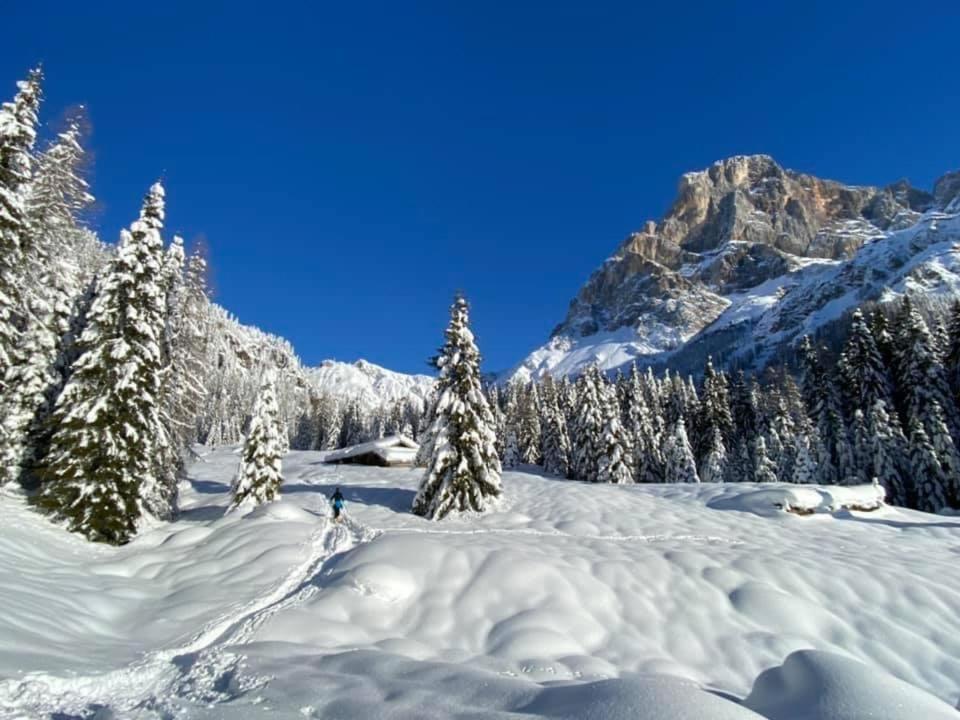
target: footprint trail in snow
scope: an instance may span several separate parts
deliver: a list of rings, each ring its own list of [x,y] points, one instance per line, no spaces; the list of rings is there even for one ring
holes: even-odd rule
[[[323,567],[330,559],[362,542],[366,542],[379,534],[349,520],[339,525],[325,518],[306,544],[306,558],[292,569],[276,585],[252,600],[209,623],[189,641],[181,645],[150,652],[133,664],[101,674],[62,677],[41,673],[0,681],[0,718],[44,717],[56,713],[88,717],[95,708],[105,707],[126,717],[171,717],[182,701],[212,703],[233,697],[239,681],[241,690],[256,686],[257,680],[238,680],[236,674],[243,657],[240,648],[268,618],[281,610],[298,605],[320,590],[311,581],[323,572]]]

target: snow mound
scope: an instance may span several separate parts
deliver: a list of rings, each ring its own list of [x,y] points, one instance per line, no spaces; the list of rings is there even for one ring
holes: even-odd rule
[[[767,670],[759,676],[750,695],[744,701],[744,705],[771,720],[862,720],[866,718],[881,718],[889,720],[957,720],[960,714],[941,700],[901,680],[838,654],[811,650],[792,652],[781,666]]]
[[[716,509],[738,510],[772,518],[782,512],[804,515],[816,513],[832,513],[845,510],[862,511],[874,511],[884,506],[885,490],[880,484],[851,486],[821,486],[784,484],[773,486],[744,486],[744,490],[731,497],[722,497],[710,504]]]
[[[584,720],[593,718],[607,720],[735,720],[759,720],[762,716],[728,700],[707,693],[693,683],[675,678],[634,676],[629,678],[606,680],[590,683],[548,687],[529,705],[521,708],[519,712],[560,720]]]
[[[256,519],[263,518],[276,521],[281,521],[305,523],[316,523],[316,516],[295,504],[281,501],[265,503],[256,507],[245,516],[250,519]]]

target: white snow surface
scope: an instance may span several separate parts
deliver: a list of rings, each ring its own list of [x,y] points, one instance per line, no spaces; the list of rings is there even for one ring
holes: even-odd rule
[[[180,520],[146,530],[125,548],[89,544],[30,511],[19,494],[0,495],[0,718],[546,718],[798,720],[950,718],[960,692],[960,520],[882,506],[874,512],[826,509],[864,500],[867,489],[852,489],[839,501],[830,489],[751,485],[609,486],[563,481],[528,472],[504,472],[504,497],[494,513],[433,522],[409,514],[419,470],[325,465],[323,452],[291,452],[284,460],[283,498],[246,515],[224,515],[238,449],[221,447],[192,466]],[[818,511],[804,517],[772,508],[769,492],[815,493]],[[340,485],[349,505],[345,523],[329,521],[327,495]]]
[[[313,386],[320,391],[339,398],[358,398],[366,409],[372,409],[384,403],[391,403],[404,398],[411,398],[423,402],[428,398],[435,381],[433,377],[423,374],[408,374],[392,371],[362,359],[352,363],[326,360],[317,367],[306,369],[306,376]]]

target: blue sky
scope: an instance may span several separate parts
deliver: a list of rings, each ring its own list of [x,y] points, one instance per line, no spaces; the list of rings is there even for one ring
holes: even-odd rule
[[[51,126],[71,104],[86,104],[93,124],[94,190],[102,206],[95,223],[109,241],[135,214],[146,186],[161,173],[167,181],[169,230],[209,244],[218,300],[241,319],[289,338],[305,361],[364,358],[402,371],[420,371],[440,342],[451,294],[462,288],[473,304],[474,324],[488,371],[507,368],[546,338],[583,282],[629,232],[666,211],[680,174],[733,154],[768,152],[786,166],[854,183],[884,184],[905,177],[924,188],[943,172],[960,167],[960,117],[956,49],[960,31],[960,3],[785,3],[491,2],[258,4],[202,2],[54,4],[19,2],[3,11],[8,30],[0,43],[0,86],[6,99],[29,66],[42,59],[48,79],[43,118]]]

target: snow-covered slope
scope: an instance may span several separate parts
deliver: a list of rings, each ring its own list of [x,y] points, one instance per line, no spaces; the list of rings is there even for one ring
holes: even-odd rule
[[[418,471],[322,465],[320,453],[289,453],[283,499],[246,517],[224,516],[236,452],[224,447],[193,466],[180,520],[142,533],[127,547],[89,545],[27,510],[17,495],[0,500],[0,718],[72,717],[123,718],[580,718],[843,719],[932,720],[960,717],[952,708],[960,695],[960,575],[956,571],[960,520],[887,507],[871,513],[822,511],[806,517],[775,511],[767,486],[601,486],[561,481],[521,472],[504,473],[505,497],[496,513],[435,523],[409,514]],[[325,497],[338,484],[347,498],[348,523],[330,524]]]
[[[903,291],[954,298],[960,290],[960,265],[955,247],[960,241],[960,172],[947,174],[937,182],[932,194],[917,190],[902,181],[886,188],[848,186],[783,169],[766,155],[722,160],[705,171],[686,174],[681,180],[678,197],[665,217],[634,234],[592,276],[571,304],[568,314],[545,345],[533,351],[509,376],[575,375],[593,361],[608,370],[630,364],[668,364],[682,371],[698,370],[709,353],[719,362],[761,368],[801,337],[868,301],[887,301]]]
[[[390,403],[405,398],[410,398],[425,401],[432,389],[434,379],[428,375],[399,373],[384,368],[361,359],[353,363],[349,363],[327,360],[318,367],[307,369],[307,376],[312,385],[320,392],[342,398],[358,398],[369,409],[385,403]]]

